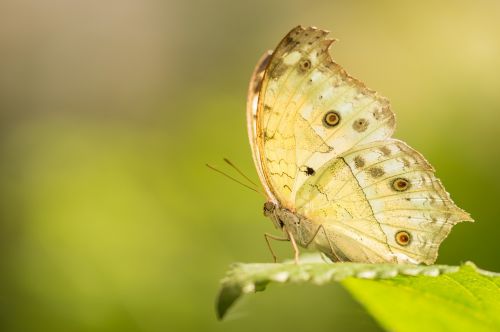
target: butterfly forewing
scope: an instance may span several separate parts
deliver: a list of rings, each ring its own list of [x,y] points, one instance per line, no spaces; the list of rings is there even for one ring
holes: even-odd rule
[[[351,77],[338,65],[331,60],[328,50],[333,40],[326,39],[326,31],[310,28],[297,27],[284,38],[276,49],[266,70],[260,92],[257,114],[257,141],[261,155],[263,172],[276,197],[287,207],[293,207],[296,193],[304,181],[324,163],[358,144],[389,138],[394,129],[394,114],[390,111],[388,101],[365,87],[362,83]]]
[[[271,58],[272,51],[268,51],[263,54],[259,60],[252,74],[248,90],[246,117],[247,115],[247,129],[254,162],[260,180],[263,185],[267,195],[271,200],[275,200],[270,188],[268,187],[266,179],[263,173],[260,152],[257,143],[257,124],[256,124],[258,105],[258,101],[265,70]]]

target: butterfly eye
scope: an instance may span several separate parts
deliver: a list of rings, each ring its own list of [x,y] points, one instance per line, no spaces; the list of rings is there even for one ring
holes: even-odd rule
[[[392,183],[392,188],[397,191],[403,191],[407,190],[410,186],[410,182],[406,179],[402,178],[396,178]]]
[[[405,231],[400,231],[396,233],[395,238],[396,242],[400,245],[402,246],[406,246],[410,243],[411,239],[411,237],[409,233]]]
[[[323,119],[323,122],[326,127],[333,127],[339,124],[340,120],[340,115],[338,112],[334,111],[330,111],[326,113]]]
[[[264,215],[267,216],[271,216],[275,209],[275,204],[272,204],[274,203],[267,201],[264,205],[263,211],[264,209]]]

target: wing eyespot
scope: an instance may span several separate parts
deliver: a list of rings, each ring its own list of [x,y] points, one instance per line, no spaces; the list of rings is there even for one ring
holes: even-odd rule
[[[409,181],[407,179],[403,178],[397,178],[392,182],[391,186],[395,191],[399,191],[400,192],[408,190],[410,187],[411,186]]]
[[[368,171],[371,177],[376,178],[378,178],[384,175],[385,173],[385,171],[380,167],[373,167],[368,170]]]
[[[357,155],[358,156],[355,156],[354,160],[354,164],[357,169],[359,169],[365,166],[365,161],[361,156]]]
[[[359,119],[358,119],[353,122],[353,129],[357,131],[358,132],[365,132],[368,127],[369,123],[367,119],[361,118]]]
[[[323,124],[328,128],[334,127],[338,125],[340,122],[341,118],[339,113],[335,111],[330,111],[326,113],[323,119]]]
[[[385,156],[386,156],[386,157],[391,155],[391,150],[390,148],[386,146],[381,146],[383,147],[379,147],[381,148],[379,149],[381,153]]]
[[[311,68],[311,61],[308,59],[304,59],[299,62],[299,66],[302,71],[306,71]]]
[[[411,241],[411,234],[405,231],[398,231],[395,235],[395,239],[397,243],[401,246],[405,246],[409,245]]]

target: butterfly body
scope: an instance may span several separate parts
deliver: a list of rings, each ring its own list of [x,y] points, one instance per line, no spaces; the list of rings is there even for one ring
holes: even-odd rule
[[[268,199],[263,210],[277,227],[283,230],[287,237],[303,247],[316,248],[334,261],[414,263],[433,263],[437,256],[437,249],[455,223],[465,220],[473,221],[469,215],[455,205],[434,174],[434,170],[422,155],[401,141],[391,138],[395,127],[395,117],[387,100],[349,75],[331,59],[328,50],[333,41],[325,38],[328,32],[314,28],[303,28],[299,26],[291,31],[272,52],[268,52],[262,57],[252,75],[247,106],[248,131],[256,167]]]
[[[271,202],[266,202],[264,208],[264,215],[271,219],[276,228],[280,229],[288,239],[293,238],[298,245],[304,248],[311,249],[315,249],[324,253],[333,261],[347,261],[349,260],[346,255],[341,252],[334,244],[330,242],[327,236],[324,235],[327,233],[322,233],[323,229],[322,225],[315,224],[313,221],[307,219],[307,218]]]
[[[286,236],[288,230],[300,246],[306,247],[313,234],[307,230],[310,228],[306,225],[312,224],[306,218],[298,214],[280,206],[272,202],[266,202],[264,206],[264,215],[270,218],[277,229],[283,230]]]

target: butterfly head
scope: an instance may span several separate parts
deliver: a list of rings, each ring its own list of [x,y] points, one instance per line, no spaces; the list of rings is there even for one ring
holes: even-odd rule
[[[265,216],[270,218],[273,222],[276,228],[280,229],[283,228],[284,224],[280,217],[279,218],[278,213],[277,213],[279,209],[275,203],[271,201],[267,201],[264,205],[263,210]]]
[[[268,217],[272,217],[274,214],[274,210],[275,212],[276,207],[275,203],[271,202],[272,201],[268,201],[264,204],[263,211],[265,216]]]

